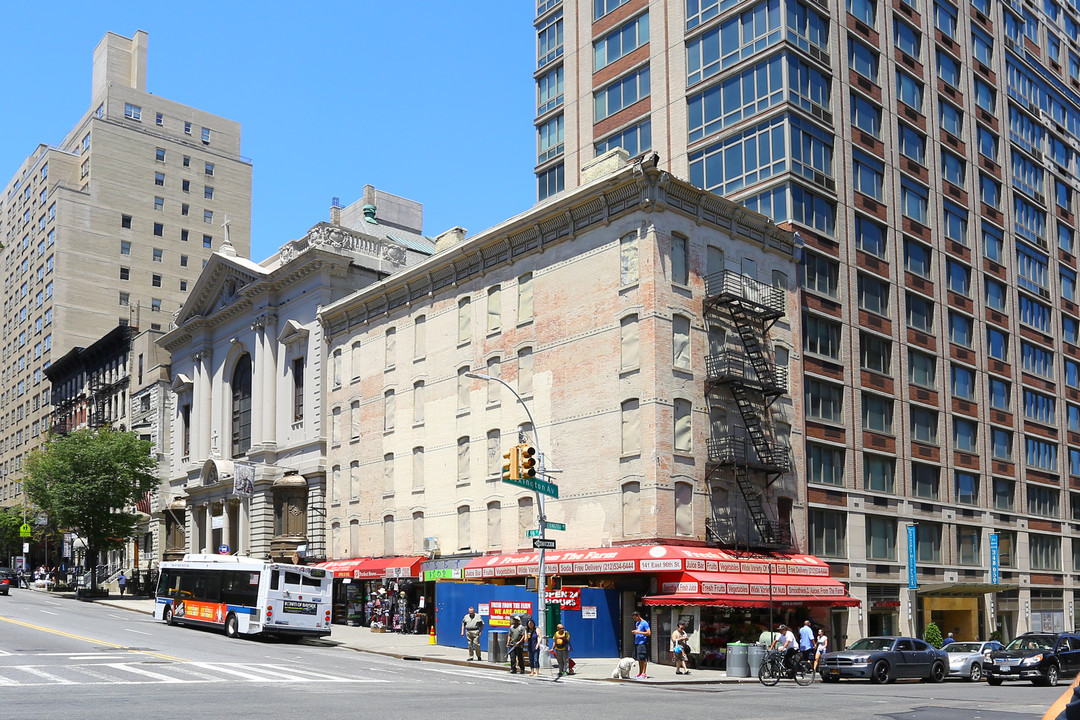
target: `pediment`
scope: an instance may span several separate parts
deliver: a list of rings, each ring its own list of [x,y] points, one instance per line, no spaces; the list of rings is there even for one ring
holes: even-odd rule
[[[262,267],[248,260],[214,253],[211,257],[184,304],[175,316],[174,322],[178,328],[196,317],[209,317],[234,303],[243,296],[244,289],[253,284],[266,278],[269,273]]]
[[[309,330],[298,323],[294,319],[290,319],[284,322],[282,329],[277,338],[278,342],[285,345],[288,345],[306,340],[309,335]]]

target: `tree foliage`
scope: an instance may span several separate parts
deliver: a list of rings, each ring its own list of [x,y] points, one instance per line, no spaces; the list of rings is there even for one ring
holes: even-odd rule
[[[10,555],[20,554],[21,544],[24,540],[19,535],[20,528],[24,521],[24,509],[19,506],[5,506],[0,508],[0,564],[5,564]]]
[[[932,646],[940,649],[942,646],[943,638],[940,630],[934,622],[930,622],[926,627],[923,639]]]
[[[118,548],[134,533],[138,517],[128,509],[156,487],[158,481],[153,472],[157,461],[151,453],[152,443],[141,439],[134,433],[113,431],[109,429],[84,429],[56,439],[46,444],[42,450],[31,453],[25,464],[25,489],[30,500],[46,512],[57,526],[74,532],[87,543],[87,556],[93,564],[100,551]]]

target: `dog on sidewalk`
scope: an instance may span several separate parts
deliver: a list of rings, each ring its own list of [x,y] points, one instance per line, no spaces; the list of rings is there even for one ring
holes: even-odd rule
[[[632,658],[627,657],[620,660],[616,668],[612,672],[611,677],[614,679],[630,679],[630,674],[636,663],[636,661]]]

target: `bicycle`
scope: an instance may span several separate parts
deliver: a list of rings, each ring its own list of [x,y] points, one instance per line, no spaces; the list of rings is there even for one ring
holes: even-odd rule
[[[759,669],[758,678],[762,685],[771,687],[776,685],[781,678],[794,679],[799,686],[808,686],[814,682],[815,676],[812,663],[799,657],[795,658],[793,662],[794,666],[789,668],[785,665],[783,652],[774,650],[766,651],[765,656]]]

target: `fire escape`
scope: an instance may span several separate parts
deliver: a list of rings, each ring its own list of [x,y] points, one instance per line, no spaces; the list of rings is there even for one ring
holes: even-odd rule
[[[776,519],[776,510],[770,514],[766,494],[773,482],[792,470],[790,448],[775,442],[769,424],[769,408],[776,399],[788,393],[787,367],[777,367],[771,359],[767,345],[769,330],[784,314],[784,291],[733,271],[725,271],[708,277],[703,311],[707,321],[722,321],[734,327],[741,341],[742,352],[727,349],[706,358],[706,395],[710,397],[727,389],[742,419],[744,432],[728,431],[724,437],[711,437],[708,442],[708,477],[732,477],[746,504],[758,538],[756,543],[744,538],[741,542],[774,549],[786,549],[793,545],[789,523]],[[715,542],[731,545],[730,532],[715,519],[707,524],[708,533]]]

